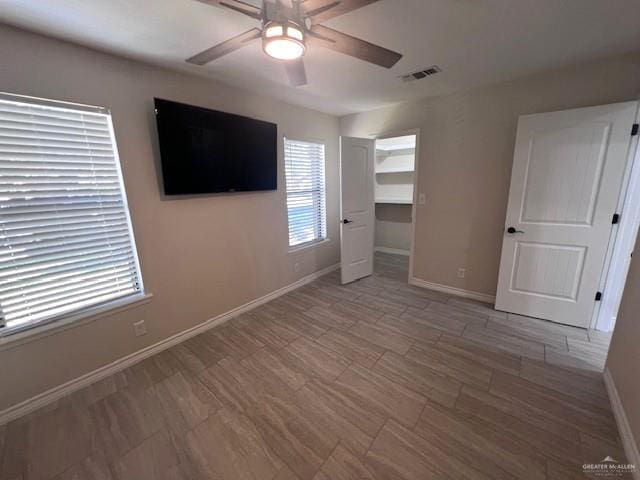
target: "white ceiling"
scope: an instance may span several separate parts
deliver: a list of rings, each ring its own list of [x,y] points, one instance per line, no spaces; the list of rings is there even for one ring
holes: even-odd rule
[[[298,104],[335,114],[343,114],[376,108],[401,101],[443,94],[563,66],[640,49],[640,0],[383,0],[327,22],[329,26],[399,52],[405,55],[396,66],[388,70],[324,49],[308,49],[305,58],[309,85],[297,88],[288,86],[283,66],[263,55],[259,41],[203,67],[186,64],[184,59],[221,41],[256,26],[258,22],[233,11],[190,0],[0,0],[0,21],[106,51],[210,77]],[[440,66],[444,72],[424,80],[406,83],[397,77],[433,64]]]

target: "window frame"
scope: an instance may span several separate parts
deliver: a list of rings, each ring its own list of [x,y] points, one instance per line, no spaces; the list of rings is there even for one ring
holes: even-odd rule
[[[110,109],[103,107],[16,94],[0,92],[0,100],[17,103],[56,108],[76,113],[85,112],[104,115],[106,119],[107,129],[109,134],[119,188],[131,249],[137,281],[139,287],[138,291],[112,299],[87,305],[62,313],[52,315],[36,321],[31,321],[12,327],[6,325],[0,328],[0,351],[3,345],[34,336],[39,337],[50,331],[56,331],[69,328],[76,325],[86,323],[87,319],[91,320],[146,303],[151,299],[152,295],[145,291],[142,272],[131,215],[112,116]]]
[[[285,210],[287,229],[287,244],[289,253],[294,253],[324,244],[330,241],[328,227],[327,216],[327,173],[326,168],[327,164],[326,155],[327,142],[322,140],[305,138],[297,136],[285,136],[283,138],[283,157],[285,181],[284,183],[285,189]],[[321,146],[323,150],[322,161],[323,180],[321,193],[324,200],[324,214],[322,220],[324,223],[324,237],[321,236],[305,242],[294,245],[290,245],[290,236],[289,209],[288,205],[289,191],[287,183],[287,141],[304,143]]]

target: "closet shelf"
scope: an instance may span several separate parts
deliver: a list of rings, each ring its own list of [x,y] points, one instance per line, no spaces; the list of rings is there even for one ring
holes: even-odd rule
[[[388,146],[376,145],[376,151],[384,154],[388,154],[389,152],[408,151],[410,150],[415,151],[415,143],[407,143],[405,144],[397,144],[392,146]]]
[[[404,198],[376,198],[374,203],[383,204],[412,204],[413,200],[412,199]]]
[[[376,170],[376,174],[400,173],[413,173],[414,169],[407,167],[386,167],[388,168],[383,168]]]

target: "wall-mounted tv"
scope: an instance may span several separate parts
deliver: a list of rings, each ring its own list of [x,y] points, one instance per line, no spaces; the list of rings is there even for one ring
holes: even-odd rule
[[[270,190],[277,190],[277,124],[236,115],[155,98],[155,106],[165,195],[173,195]]]

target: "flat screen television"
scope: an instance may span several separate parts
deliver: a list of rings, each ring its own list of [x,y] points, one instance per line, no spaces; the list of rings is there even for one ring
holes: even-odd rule
[[[165,195],[173,195],[270,190],[277,190],[277,125],[233,114],[178,103],[155,98],[155,106]]]

